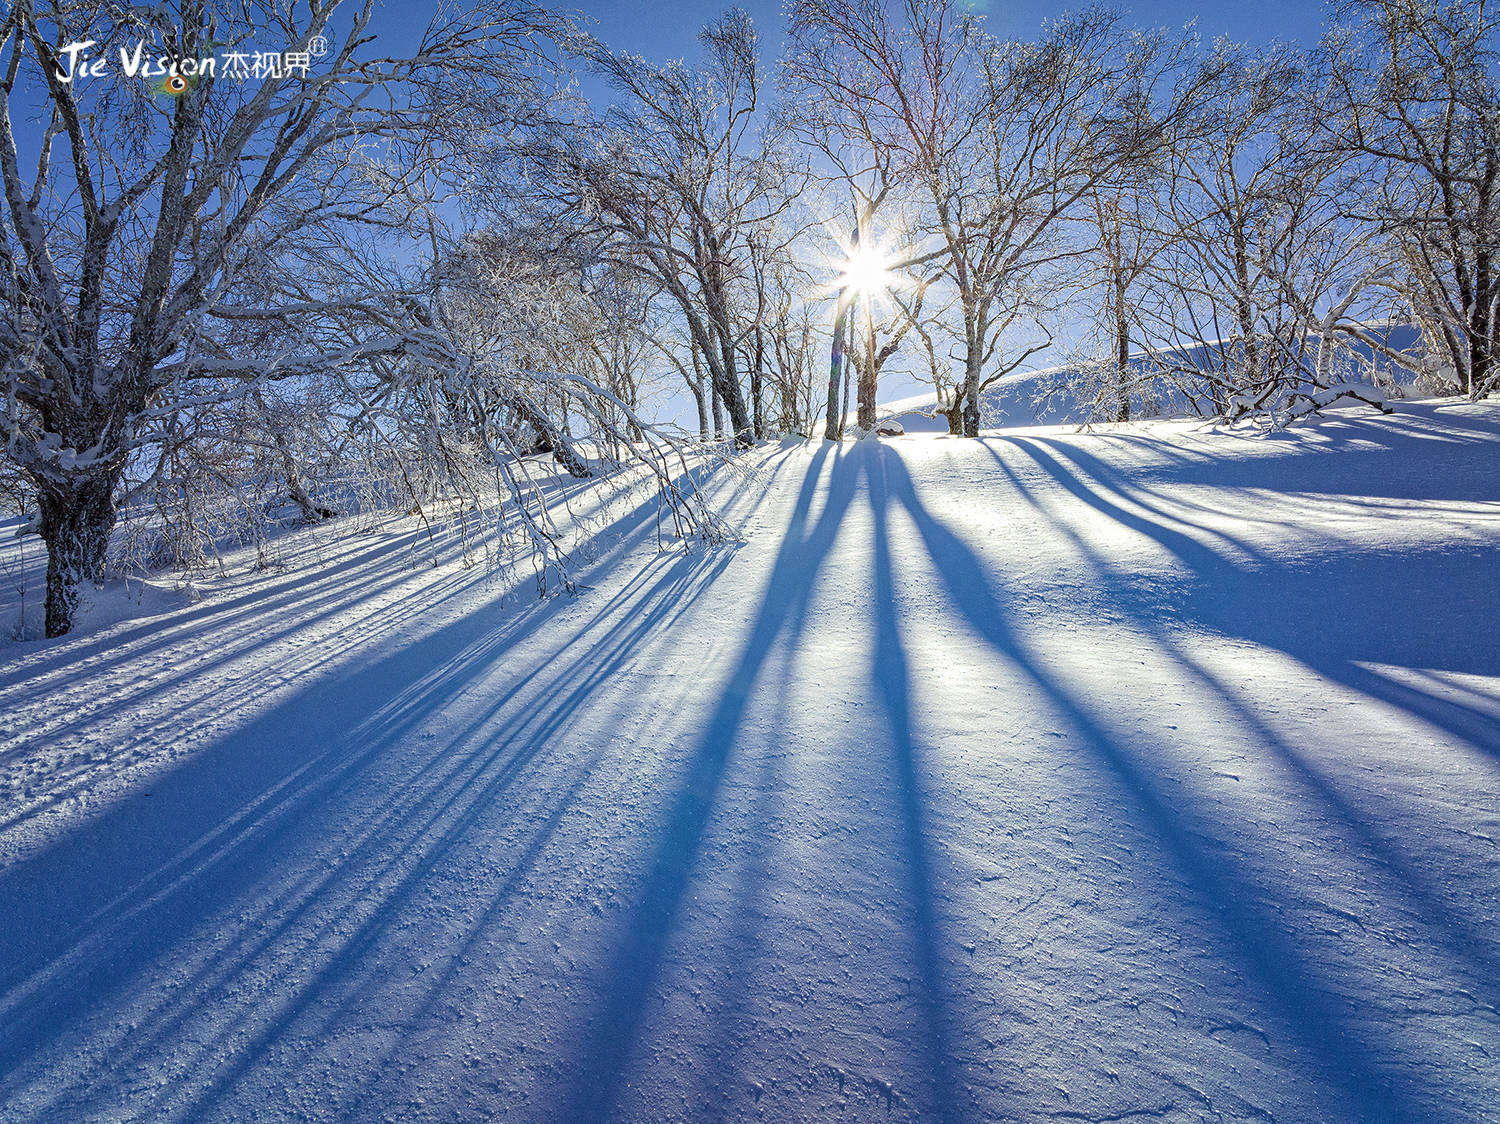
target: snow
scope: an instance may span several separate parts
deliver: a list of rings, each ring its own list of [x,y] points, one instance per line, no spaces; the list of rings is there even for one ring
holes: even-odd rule
[[[1068,394],[1059,391],[1040,401],[1067,369],[1063,367],[1049,367],[1044,369],[1021,371],[1002,377],[980,395],[981,422],[984,428],[1023,426],[1086,421],[1088,412]],[[897,419],[909,433],[948,433],[947,418],[937,413],[937,399],[932,390],[881,404],[878,420]]]
[[[1500,1104],[1500,602],[1500,412],[1493,405],[1395,403],[1393,416],[1335,406],[1321,422],[1265,437],[1175,422],[1007,430],[974,442],[938,436],[768,447],[756,476],[721,478],[742,546],[658,554],[649,503],[598,549],[581,596],[533,603],[498,575],[445,557],[413,567],[418,531],[407,522],[287,544],[284,570],[254,572],[245,558],[183,597],[166,585],[138,608],[56,641],[11,642],[0,656],[0,1120],[1082,1120],[1475,1121]]]

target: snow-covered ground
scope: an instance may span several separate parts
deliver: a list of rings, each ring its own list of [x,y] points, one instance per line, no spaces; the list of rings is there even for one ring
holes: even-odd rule
[[[653,504],[600,554],[578,599],[531,603],[481,569],[413,564],[415,528],[319,539],[322,566],[246,573],[152,596],[70,638],[0,647],[0,1120],[1075,1120],[1476,1121],[1500,1116],[1500,408],[1402,403],[1392,418],[1354,411],[1265,439],[1180,423],[1007,431],[976,442],[929,436],[768,450],[754,480],[725,482],[745,544],[686,556],[655,553]]]

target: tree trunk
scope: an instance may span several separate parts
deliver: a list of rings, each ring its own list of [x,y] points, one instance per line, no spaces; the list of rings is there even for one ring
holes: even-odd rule
[[[45,611],[45,635],[50,638],[62,636],[73,628],[82,583],[99,581],[102,577],[109,540],[117,518],[112,497],[119,470],[102,469],[75,475],[61,491],[52,486],[39,487],[40,533],[47,545],[48,553]]]
[[[701,383],[697,385],[690,385],[690,389],[694,397],[698,420],[698,426],[701,440],[706,442],[711,438],[711,433],[705,391]]]
[[[840,412],[840,393],[844,363],[844,347],[847,321],[849,310],[845,294],[841,291],[835,317],[835,325],[831,353],[825,431],[825,437],[832,440],[842,440],[843,416]]]
[[[1473,304],[1470,317],[1473,346],[1471,356],[1471,381],[1469,392],[1470,400],[1478,400],[1489,391],[1494,361],[1493,351],[1494,343],[1491,315],[1494,284],[1489,246],[1486,238],[1482,237],[1476,241],[1474,261],[1475,278]],[[1481,215],[1488,212],[1486,193],[1482,187],[1476,208]]]
[[[723,415],[722,405],[717,382],[711,379],[710,383],[711,405],[714,436],[716,440],[722,441],[724,436]]]
[[[757,288],[757,305],[754,323],[754,358],[751,373],[751,405],[753,433],[757,441],[764,439],[763,374],[765,355],[764,330],[765,310],[765,287],[763,270],[756,268]],[[755,246],[752,241],[752,263],[755,259]]]
[[[963,435],[967,437],[978,437],[980,425],[980,407],[979,403],[980,383],[980,367],[978,347],[970,347],[966,355],[964,382],[962,388],[962,401]]]
[[[963,436],[963,401],[960,393],[956,390],[952,404],[944,408],[940,408],[939,412],[944,416],[948,424],[950,436]]]
[[[704,334],[705,359],[717,395],[716,400],[728,413],[736,448],[747,449],[755,445],[756,434],[739,377],[734,342],[736,334],[729,310],[731,303],[726,292],[721,247],[711,243],[707,248],[710,256],[703,268],[704,290],[704,310],[707,314],[708,329]],[[717,343],[717,356],[707,348]],[[722,434],[722,423],[717,427]]]
[[[514,396],[512,402],[514,411],[529,424],[535,432],[544,436],[551,449],[555,460],[575,478],[584,479],[591,478],[593,473],[582,454],[576,450],[566,435],[550,421],[543,411],[536,407],[520,394]]]
[[[302,512],[304,521],[311,524],[335,518],[338,513],[332,509],[316,503],[306,491],[295,470],[289,469],[286,479],[289,496]]]
[[[839,413],[841,437],[848,413],[851,373],[857,366],[846,358],[841,394]]]
[[[1129,350],[1130,340],[1124,289],[1121,279],[1117,275],[1115,299],[1116,363],[1116,378],[1117,420],[1123,422],[1130,421],[1130,403],[1128,389]]]
[[[980,412],[977,382],[965,396],[963,407],[963,435],[967,437],[978,438],[980,429]]]
[[[874,322],[867,302],[866,310],[867,334],[865,363],[860,370],[857,397],[857,426],[865,432],[873,432],[876,422],[876,401],[878,378],[878,368]]]
[[[701,441],[708,442],[711,437],[708,400],[711,392],[710,381],[705,375],[703,358],[697,345],[693,342],[690,351],[695,380],[687,380],[694,396],[698,416]],[[686,372],[684,368],[683,373],[686,380]]]
[[[963,380],[958,392],[962,407],[963,435],[967,437],[978,437],[980,424],[980,396],[986,342],[990,325],[988,300],[982,306],[964,310],[964,337],[965,343]]]
[[[626,417],[626,431],[631,442],[638,444],[644,442],[645,436],[636,420],[636,413],[639,407],[637,379],[631,375],[628,368],[622,378],[622,388],[624,392],[621,396],[626,405],[630,407],[632,413]]]
[[[1478,337],[1471,337],[1467,395],[1471,401],[1477,401],[1484,397],[1489,387],[1493,360],[1483,342]]]
[[[729,416],[729,421],[734,433],[735,447],[746,450],[755,444],[755,434],[742,389],[733,366],[727,364],[721,368],[710,368],[714,377],[717,400],[721,401]],[[721,377],[724,383],[718,382]]]
[[[762,325],[757,321],[755,328],[755,350],[754,361],[751,373],[751,405],[753,434],[758,441],[764,439],[763,376],[763,368],[765,352]]]
[[[1237,227],[1233,233],[1234,251],[1234,265],[1239,291],[1236,295],[1236,306],[1238,326],[1242,339],[1244,372],[1235,389],[1240,391],[1254,387],[1261,374],[1259,348],[1255,340],[1254,309],[1251,302],[1251,288],[1249,276],[1249,258],[1243,233]]]
[[[806,420],[800,416],[796,391],[796,387],[784,368],[778,388],[780,401],[781,425],[788,432],[804,432],[807,427]]]

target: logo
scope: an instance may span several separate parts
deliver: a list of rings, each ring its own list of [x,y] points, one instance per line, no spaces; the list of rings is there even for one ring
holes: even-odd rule
[[[147,54],[146,41],[138,39],[132,48],[120,46],[116,58],[93,56],[89,50],[98,44],[94,40],[71,42],[60,49],[55,79],[66,85],[82,79],[104,78],[114,73],[125,78],[155,82],[157,92],[176,97],[190,90],[199,79],[220,77],[237,81],[307,77],[313,57],[327,53],[328,45],[325,36],[314,36],[303,51],[230,51],[193,58]]]

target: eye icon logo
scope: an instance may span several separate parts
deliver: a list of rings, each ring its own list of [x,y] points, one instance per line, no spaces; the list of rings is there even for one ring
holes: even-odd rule
[[[165,81],[165,89],[169,94],[178,95],[184,92],[188,89],[188,83],[186,78],[181,75],[172,75]]]

